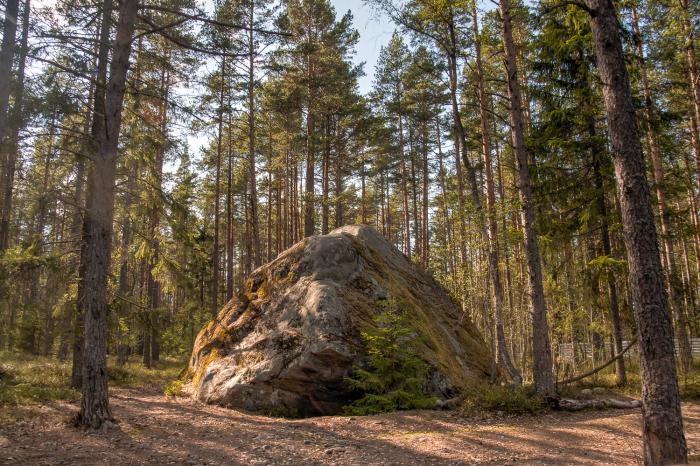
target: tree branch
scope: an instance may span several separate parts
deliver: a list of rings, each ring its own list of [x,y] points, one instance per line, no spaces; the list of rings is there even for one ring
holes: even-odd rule
[[[637,343],[637,339],[636,335],[626,348],[620,353],[602,365],[587,372],[578,376],[573,377],[562,381],[557,382],[557,385],[566,385],[583,379],[595,374],[596,373],[607,367],[617,360],[624,356],[624,354],[628,352],[629,349]]]
[[[543,11],[540,16],[550,13],[558,9],[568,6],[575,6],[582,9],[588,13],[589,15],[594,16],[595,12],[591,9],[584,3],[580,1],[574,0],[564,0],[552,5],[543,7]]]
[[[224,22],[207,18],[201,13],[193,15],[163,6],[155,5],[140,5],[141,9],[150,10],[178,15],[188,20],[198,21],[217,26],[235,29],[257,32],[263,34],[284,36],[288,38],[292,34],[278,31],[274,31],[258,28],[251,28],[247,26],[231,23]]]
[[[160,35],[174,44],[189,50],[210,55],[238,58],[247,56],[247,54],[233,54],[225,52],[221,52],[209,49],[204,49],[188,43],[165,32],[163,27],[155,24],[151,19],[144,16],[138,16],[141,20],[153,28],[153,30],[149,30],[148,33],[154,32]]]

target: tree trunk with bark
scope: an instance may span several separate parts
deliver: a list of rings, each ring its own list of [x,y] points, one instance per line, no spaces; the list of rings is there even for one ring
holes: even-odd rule
[[[112,224],[114,212],[115,177],[121,119],[129,61],[139,3],[135,0],[123,0],[120,4],[116,33],[113,45],[109,80],[105,91],[103,104],[95,108],[94,142],[95,150],[88,177],[86,210],[83,225],[83,245],[81,257],[78,297],[85,318],[85,337],[81,407],[78,420],[80,425],[95,429],[112,418],[108,401],[106,348],[107,344],[107,278],[110,266],[112,239]],[[111,6],[107,0],[103,7]]]
[[[334,210],[335,221],[334,223],[336,229],[344,225],[343,194],[343,174],[344,156],[343,144],[344,140],[342,139],[345,135],[340,128],[340,123],[336,124],[335,141],[335,176],[334,189],[335,205]]]
[[[159,318],[161,294],[161,285],[154,273],[160,259],[160,244],[159,235],[161,207],[161,192],[163,181],[163,165],[166,152],[167,125],[168,119],[167,109],[170,87],[170,79],[167,71],[161,72],[160,93],[163,97],[159,105],[159,125],[161,142],[155,152],[155,158],[150,168],[152,172],[151,182],[154,189],[151,195],[149,210],[148,238],[150,249],[150,255],[148,263],[147,286],[148,309],[149,315],[147,327],[144,336],[144,347],[150,346],[149,359],[145,358],[146,352],[144,352],[144,365],[149,368],[153,361],[159,361]]]
[[[673,330],[667,300],[649,189],[645,172],[645,165],[615,11],[611,0],[586,0],[590,22],[607,115],[628,259],[630,292],[639,331],[641,362],[644,455],[645,464],[674,464],[687,462],[687,450],[683,429],[674,353]]]
[[[500,0],[500,11],[503,29],[503,40],[506,59],[506,69],[509,93],[510,107],[511,137],[517,163],[518,185],[520,195],[522,224],[529,280],[530,301],[532,314],[533,344],[533,376],[536,393],[548,394],[553,391],[552,361],[546,305],[543,288],[540,253],[535,228],[535,211],[534,198],[530,183],[529,160],[525,142],[522,99],[517,67],[515,46],[513,41],[510,5],[508,0]]]
[[[400,112],[398,124],[399,132],[399,149],[400,161],[401,187],[403,214],[403,221],[404,225],[403,232],[403,251],[406,256],[411,257],[410,222],[407,181],[407,170],[406,166],[403,127],[403,117]]]
[[[685,312],[681,299],[682,290],[679,284],[679,274],[675,258],[674,245],[671,237],[670,218],[668,211],[666,196],[663,164],[655,128],[655,105],[651,95],[648,79],[646,65],[636,11],[634,4],[631,9],[632,23],[643,94],[645,105],[644,112],[646,127],[646,136],[649,149],[649,155],[652,162],[652,171],[661,231],[663,264],[666,275],[666,284],[670,299],[671,313],[676,318],[675,335],[678,342],[681,369],[687,374],[689,370],[692,359]]]
[[[11,75],[15,52],[16,44],[15,38],[18,22],[19,0],[8,0],[5,5],[5,14],[3,24],[3,32],[2,43],[0,47],[0,144],[4,144],[8,129],[9,105],[9,100],[12,89],[12,84],[13,80]],[[3,178],[5,178],[6,165],[6,160],[0,160],[3,164]],[[4,244],[0,243],[0,251],[4,251]]]
[[[315,213],[315,195],[314,191],[315,179],[315,146],[314,142],[315,134],[315,106],[314,101],[316,97],[313,83],[314,77],[314,63],[310,54],[307,58],[307,75],[308,83],[307,90],[308,94],[306,130],[306,167],[304,197],[304,236],[306,237],[314,235],[315,231],[314,217]]]
[[[233,215],[234,207],[233,202],[233,166],[232,113],[229,112],[227,138],[227,174],[226,197],[226,300],[228,301],[233,297],[234,291],[233,274],[234,276],[234,238]],[[229,108],[231,108],[231,96],[229,96]]]
[[[0,254],[9,247],[9,234],[13,200],[14,180],[19,149],[19,132],[24,123],[23,107],[24,107],[25,70],[28,51],[29,21],[31,6],[30,0],[26,0],[23,11],[22,20],[22,32],[19,59],[19,65],[17,74],[13,106],[11,112],[8,109],[7,130],[0,129],[0,197],[0,247]],[[0,112],[2,112],[2,101],[5,90],[0,83]],[[12,15],[12,7],[9,1],[6,7],[6,22],[8,15]],[[0,53],[0,64],[5,59],[4,54],[10,51]],[[5,26],[4,33],[8,35],[12,32]],[[2,82],[4,71],[0,71],[0,82]],[[12,85],[8,79],[7,86]],[[4,49],[4,38],[3,36],[3,51]],[[0,122],[0,128],[4,124]]]
[[[424,268],[428,269],[429,245],[429,177],[428,142],[428,133],[427,124],[424,120],[421,124],[422,140],[422,145],[421,149],[422,157],[422,200],[421,204],[422,208],[421,251],[421,263]]]
[[[603,254],[608,257],[612,257],[612,251],[609,232],[609,217],[605,194],[604,183],[601,171],[600,164],[599,155],[594,152],[593,157],[594,182],[596,189],[596,200],[597,206],[601,220],[601,241],[603,249]],[[622,331],[619,312],[619,302],[617,288],[613,271],[607,268],[605,272],[605,276],[607,283],[610,308],[610,315],[612,331],[613,344],[615,355],[620,354],[623,350]],[[623,357],[615,360],[616,385],[621,386],[626,384],[626,371]]]
[[[255,268],[259,267],[262,263],[258,218],[257,182],[256,171],[256,147],[255,108],[255,51],[256,53],[254,32],[255,26],[255,0],[250,1],[248,24],[249,28],[248,33],[249,48],[248,55],[248,93],[247,97],[248,103],[248,133],[249,138],[248,143],[248,162],[250,194],[249,198],[251,215],[250,218],[251,224],[253,263]]]
[[[321,234],[326,235],[329,230],[329,225],[330,207],[329,203],[330,183],[330,176],[331,130],[331,115],[326,115],[323,123],[322,124],[323,127],[322,132],[324,136],[324,146],[322,162],[322,179]]]
[[[102,14],[99,27],[96,63],[96,73],[94,86],[93,105],[90,134],[84,134],[85,141],[84,145],[85,157],[93,161],[98,150],[98,137],[105,131],[107,73],[110,44],[111,17],[113,10],[113,0],[104,0],[102,7]],[[81,230],[81,250],[78,268],[79,283],[74,323],[71,386],[75,388],[82,388],[83,384],[85,342],[86,344],[85,327],[85,314],[86,310],[81,299],[81,280],[83,276],[82,270],[86,245],[85,228],[87,217],[88,200],[90,177],[93,169],[91,165],[88,174],[86,182],[87,193],[86,191],[85,211],[81,219],[82,223]]]
[[[220,214],[220,190],[221,164],[223,145],[223,115],[224,97],[226,78],[226,58],[222,57],[220,73],[220,78],[218,124],[215,167],[214,208],[214,233],[212,255],[212,274],[210,311],[212,318],[216,317],[219,310],[218,305],[219,279],[220,271],[220,236],[219,232]],[[251,260],[249,256],[247,260]]]

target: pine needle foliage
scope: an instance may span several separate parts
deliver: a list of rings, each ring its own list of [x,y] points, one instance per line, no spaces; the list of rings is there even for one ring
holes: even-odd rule
[[[398,410],[421,409],[429,409],[435,406],[436,399],[424,393],[424,386],[429,367],[417,354],[417,349],[420,339],[416,331],[409,325],[406,315],[400,311],[395,299],[389,299],[383,303],[383,311],[374,317],[374,327],[361,335],[367,351],[367,364],[366,368],[356,366],[353,375],[345,380],[351,387],[363,393],[362,397],[343,408],[346,415],[370,415]]]

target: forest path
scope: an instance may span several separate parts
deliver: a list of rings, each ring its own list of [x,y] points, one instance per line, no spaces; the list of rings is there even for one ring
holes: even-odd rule
[[[185,398],[167,398],[154,392],[126,389],[113,389],[110,404],[119,424],[98,433],[88,434],[66,426],[66,421],[77,409],[74,404],[62,402],[31,406],[0,407],[0,464],[111,464],[183,464],[188,465],[251,464],[292,464],[296,465],[337,464],[359,465],[376,464],[639,464],[641,448],[639,410],[614,410],[571,413],[554,412],[536,416],[504,417],[473,419],[442,411],[414,411],[364,417],[329,417],[294,420],[266,417],[201,404]],[[690,454],[696,457],[700,452],[700,404],[684,404],[684,421]]]

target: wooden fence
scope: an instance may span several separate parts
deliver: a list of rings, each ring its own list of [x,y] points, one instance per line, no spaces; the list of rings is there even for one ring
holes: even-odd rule
[[[558,347],[558,357],[560,362],[589,361],[593,360],[594,353],[592,344],[588,343],[580,343],[561,343]],[[599,349],[596,359],[599,361],[611,358],[611,350],[608,343]],[[691,352],[693,357],[700,357],[700,338],[690,338]],[[634,345],[624,356],[626,359],[638,357],[638,345]],[[674,339],[676,354],[679,350],[678,341]],[[623,348],[626,348],[630,343],[630,341],[623,341]]]

